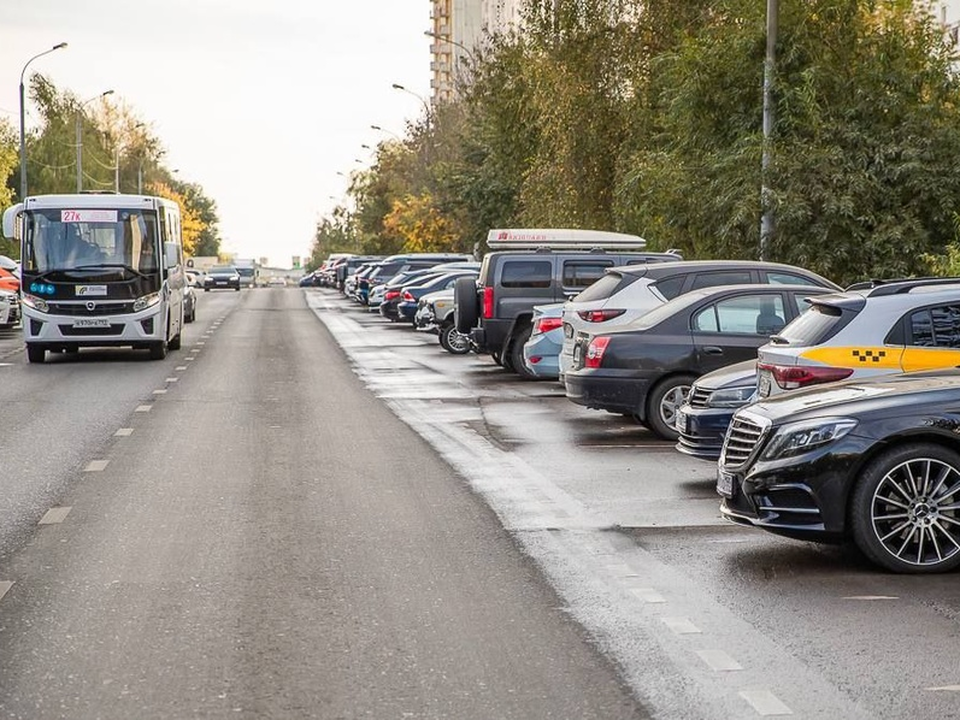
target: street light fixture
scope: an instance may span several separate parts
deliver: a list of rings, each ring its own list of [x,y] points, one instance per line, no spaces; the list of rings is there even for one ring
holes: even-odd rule
[[[470,48],[459,42],[454,40],[448,35],[442,35],[428,30],[423,33],[425,36],[440,40],[445,43],[458,47],[465,51],[465,52],[470,59],[471,63],[476,63],[476,58]]]
[[[25,99],[24,76],[29,65],[38,58],[55,51],[67,47],[67,42],[61,42],[49,49],[30,58],[23,67],[20,77],[19,90],[19,110],[20,132],[20,197],[21,201],[26,197],[27,189],[26,153],[25,138]]]
[[[392,136],[399,141],[403,143],[403,138],[395,133],[380,126],[376,125],[370,125],[371,129],[382,132],[388,134]]]
[[[103,92],[81,103],[76,114],[76,151],[77,155],[76,162],[76,191],[78,194],[82,192],[82,150],[83,146],[82,133],[82,119],[83,111],[86,105],[96,100],[101,99],[115,92],[111,89]]]

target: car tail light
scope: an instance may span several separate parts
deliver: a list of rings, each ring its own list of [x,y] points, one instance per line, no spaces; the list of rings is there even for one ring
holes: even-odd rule
[[[483,291],[483,319],[492,319],[494,315],[494,295],[492,287],[485,287]]]
[[[789,366],[766,364],[759,364],[757,368],[771,372],[779,387],[785,390],[789,390],[846,379],[855,372],[852,368],[821,366]]]
[[[562,318],[545,317],[541,317],[534,323],[534,334],[542,334],[562,327]]]
[[[415,299],[413,295],[408,291],[402,293],[402,300],[405,302],[411,302],[415,301]]]
[[[605,309],[603,310],[581,311],[577,313],[582,320],[592,323],[598,323],[607,321],[625,314],[625,309]]]
[[[387,291],[384,295],[384,300],[388,301],[396,299],[400,296],[400,291]]]
[[[599,336],[591,340],[587,350],[584,367],[589,368],[599,368],[602,364],[603,357],[610,340],[610,336]]]

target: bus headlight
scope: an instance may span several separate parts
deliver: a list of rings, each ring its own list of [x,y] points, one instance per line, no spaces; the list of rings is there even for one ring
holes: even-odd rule
[[[161,297],[160,293],[152,293],[147,295],[146,295],[139,298],[134,302],[133,307],[134,312],[139,312],[156,305],[160,302]]]
[[[43,313],[49,313],[49,308],[48,304],[44,299],[28,294],[24,293],[21,300],[22,304],[33,309]]]

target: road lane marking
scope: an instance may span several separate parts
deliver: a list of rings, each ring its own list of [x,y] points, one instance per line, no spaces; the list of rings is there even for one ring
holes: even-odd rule
[[[188,357],[184,359],[189,362],[189,361],[193,361],[195,358],[191,356],[192,357]]]
[[[896,596],[868,595],[864,595],[862,596],[845,596],[841,599],[852,601],[878,601],[899,600],[900,598]]]
[[[199,341],[194,344],[197,346],[205,346],[206,343],[203,341]],[[199,351],[195,349],[194,349],[194,351]]]
[[[723,650],[701,650],[695,652],[710,668],[716,672],[724,672],[739,671],[744,668]]]
[[[936,687],[931,687],[925,688],[926,691],[937,692],[960,692],[960,685],[950,685],[946,686]],[[0,593],[0,597],[2,597],[2,593]]]
[[[168,391],[165,389],[157,389],[152,391],[152,394],[156,395],[160,395],[167,394]]]
[[[109,460],[94,460],[90,461],[84,469],[84,472],[100,472],[104,470],[110,462]]]
[[[667,599],[651,588],[635,588],[630,590],[631,593],[639,599],[646,603],[665,603]]]
[[[166,382],[170,383],[174,383],[178,382],[179,378],[173,377],[168,377],[167,379],[166,377]]]
[[[2,599],[7,592],[13,587],[14,583],[13,581],[0,581],[0,599]]]
[[[183,365],[184,366],[178,366],[174,369],[177,371],[183,371],[187,369],[187,366]]]
[[[604,566],[607,571],[616,576],[621,577],[632,577],[637,575],[628,564],[622,563],[617,564],[610,564]]]
[[[72,508],[68,506],[64,506],[62,507],[55,507],[48,510],[40,520],[38,524],[41,525],[58,524],[63,522],[71,510]]]
[[[771,692],[764,690],[754,690],[752,691],[740,691],[739,695],[750,704],[759,715],[764,716],[775,716],[792,715],[793,711]]]
[[[687,618],[683,617],[660,617],[661,621],[676,634],[700,634],[703,632]]]
[[[135,410],[135,412],[143,413],[150,412],[152,408],[152,405],[139,405]]]
[[[134,432],[134,428],[121,428],[116,431],[114,435],[118,437],[126,437],[130,436]]]

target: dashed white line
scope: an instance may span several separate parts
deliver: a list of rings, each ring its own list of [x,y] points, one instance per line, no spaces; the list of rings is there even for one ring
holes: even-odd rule
[[[203,341],[199,341],[194,344],[197,346],[204,346],[206,343]],[[197,351],[195,348],[194,351]]]
[[[167,394],[168,391],[165,389],[156,389],[152,391],[152,394],[156,395],[160,395]]]
[[[191,356],[192,357],[188,357],[184,359],[189,362],[189,361],[193,361],[195,358]]]
[[[856,601],[882,601],[899,600],[900,598],[896,596],[868,595],[861,596],[846,596],[842,598],[843,600]]]
[[[169,383],[175,383],[179,381],[179,378],[174,377],[170,377],[165,379],[165,381]]]
[[[152,408],[152,405],[140,405],[135,408],[135,412],[142,413],[150,412]]]
[[[721,650],[701,650],[695,652],[710,668],[716,672],[725,672],[738,671],[744,669],[741,665],[725,652]]]
[[[676,634],[699,634],[703,632],[687,618],[683,617],[661,617],[661,621]]]
[[[68,506],[58,507],[50,508],[39,521],[39,525],[59,524],[63,522],[71,510],[72,508]]]
[[[104,470],[108,465],[110,461],[108,460],[94,460],[90,461],[84,469],[84,472],[100,472]]]
[[[630,592],[640,600],[646,603],[665,603],[666,599],[656,591],[650,588],[633,588]]]
[[[925,688],[926,691],[937,692],[960,692],[960,685],[946,685],[948,686],[932,687]],[[2,593],[0,593],[0,597],[2,597]]]
[[[13,587],[14,583],[13,581],[0,581],[0,599],[2,599],[7,592]]]
[[[749,690],[747,691],[740,691],[739,695],[750,704],[759,715],[764,716],[777,716],[792,715],[793,711],[771,692],[764,690]]]
[[[127,437],[133,434],[134,430],[133,428],[119,428],[114,434],[115,436],[120,437]]]
[[[178,366],[174,369],[177,371],[183,371],[187,369],[187,366],[183,365],[184,366]]]

